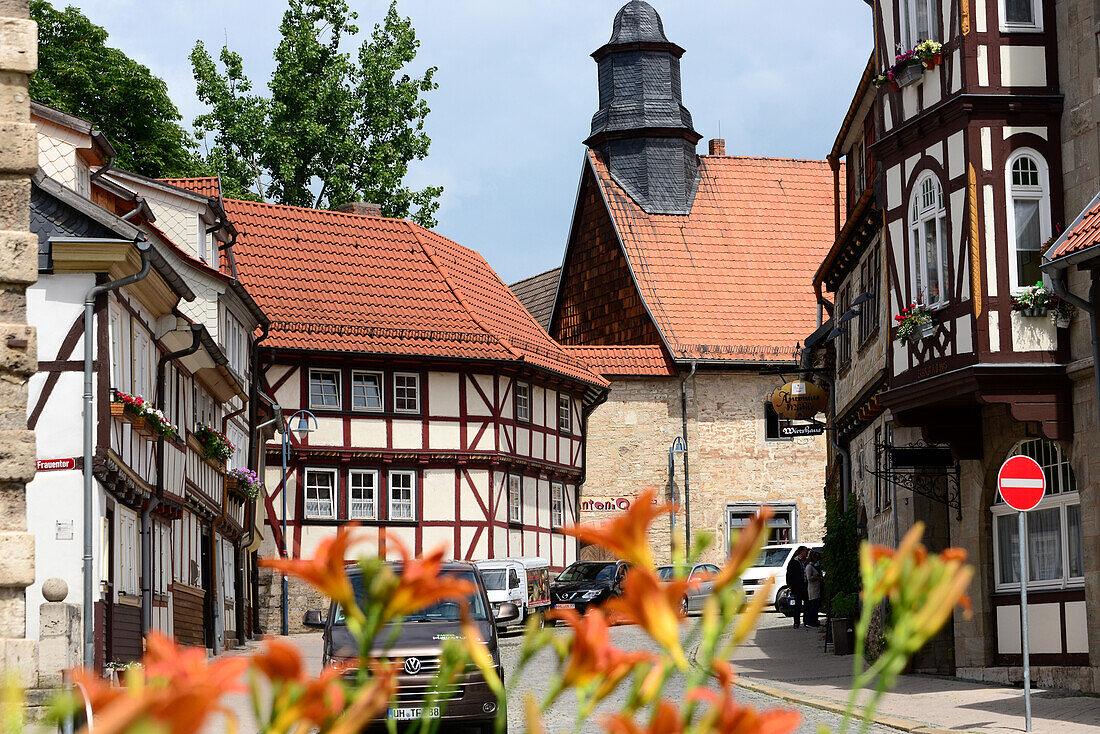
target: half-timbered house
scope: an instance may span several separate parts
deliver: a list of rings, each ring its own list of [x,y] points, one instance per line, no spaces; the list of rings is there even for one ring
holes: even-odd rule
[[[241,230],[235,248],[240,277],[273,321],[263,344],[261,366],[267,390],[287,418],[303,410],[310,432],[296,432],[297,419],[290,425],[286,483],[280,469],[280,443],[268,443],[265,555],[308,556],[337,526],[354,521],[368,527],[379,556],[398,558],[397,541],[416,554],[444,544],[455,558],[472,560],[508,556],[542,556],[557,570],[575,559],[575,542],[559,531],[576,521],[579,488],[584,479],[586,420],[605,392],[607,383],[551,340],[478,254],[411,222],[355,212],[371,210],[356,204],[343,211],[324,211],[226,199],[226,212]],[[292,584],[288,628],[300,629],[303,612],[320,604],[303,586]],[[279,626],[281,587],[275,582],[268,593],[267,629]]]
[[[515,285],[533,312],[544,314],[549,299],[548,333],[612,381],[611,395],[591,420],[583,518],[595,519],[648,487],[669,488],[680,505],[674,521],[678,537],[705,529],[717,536],[711,559],[722,559],[724,540],[766,504],[774,512],[773,542],[818,541],[823,531],[824,439],[820,436],[792,437],[770,406],[769,395],[798,364],[798,344],[820,322],[811,288],[812,275],[833,240],[833,173],[827,162],[726,155],[724,141],[711,139],[706,156],[695,153],[699,138],[681,96],[680,59],[685,50],[667,39],[660,16],[648,3],[634,0],[617,12],[610,41],[592,54],[598,65],[599,109],[593,116],[562,267]],[[660,557],[668,557],[671,527],[666,523],[655,528],[651,539]]]

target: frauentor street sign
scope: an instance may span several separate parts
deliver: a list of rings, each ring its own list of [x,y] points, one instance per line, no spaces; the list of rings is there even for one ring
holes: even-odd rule
[[[1042,468],[1033,458],[1021,455],[1012,457],[1005,461],[998,473],[998,490],[1007,505],[1018,511],[1018,526],[1017,547],[1019,555],[1022,666],[1024,683],[1025,711],[1025,731],[1031,732],[1029,637],[1027,607],[1028,560],[1027,553],[1028,544],[1025,513],[1038,505],[1045,493],[1046,481]]]
[[[1045,477],[1041,466],[1029,456],[1014,456],[1005,461],[998,474],[998,488],[1002,498],[1012,508],[1022,512],[1033,509],[1043,498],[1045,491]]]

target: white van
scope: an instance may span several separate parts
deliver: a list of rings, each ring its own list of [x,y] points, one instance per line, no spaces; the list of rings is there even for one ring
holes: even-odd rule
[[[741,578],[746,598],[750,597],[770,578],[774,580],[768,593],[767,605],[774,605],[777,597],[784,598],[788,596],[786,584],[786,569],[793,557],[794,552],[801,546],[820,552],[823,547],[821,543],[797,543],[764,546],[753,566],[744,571]]]
[[[519,557],[479,561],[475,563],[482,577],[495,616],[501,604],[511,602],[518,606],[521,614],[511,624],[523,624],[530,614],[540,614],[550,607],[550,594],[549,564],[547,560],[537,557]]]

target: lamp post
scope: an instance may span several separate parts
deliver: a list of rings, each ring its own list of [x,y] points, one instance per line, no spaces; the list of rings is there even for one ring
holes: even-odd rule
[[[291,422],[297,419],[298,424],[295,430],[302,433],[307,433],[317,429],[318,424],[316,416],[308,410],[299,410],[287,418],[282,428],[282,472],[280,489],[281,501],[281,529],[282,535],[281,552],[283,559],[288,559],[287,526],[287,500],[286,481],[288,466],[289,438]],[[285,572],[282,576],[281,611],[281,632],[284,636],[288,635],[288,578]],[[312,429],[309,425],[312,418]]]
[[[677,436],[669,449],[669,486],[668,490],[669,496],[669,501],[672,506],[673,510],[670,514],[670,547],[671,561],[675,563],[675,554],[674,550],[675,540],[675,515],[677,508],[677,500],[674,481],[675,467],[675,453],[686,454],[686,448],[684,440],[682,436]]]

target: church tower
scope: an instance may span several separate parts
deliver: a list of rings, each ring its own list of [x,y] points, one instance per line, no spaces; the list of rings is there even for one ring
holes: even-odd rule
[[[645,0],[630,0],[615,16],[611,40],[592,54],[598,65],[599,109],[592,118],[591,134],[584,144],[606,155],[611,174],[648,214],[689,214],[697,185],[698,165],[695,147],[701,136],[694,130],[690,113],[681,103],[680,58],[685,50],[665,38],[661,17]]]

